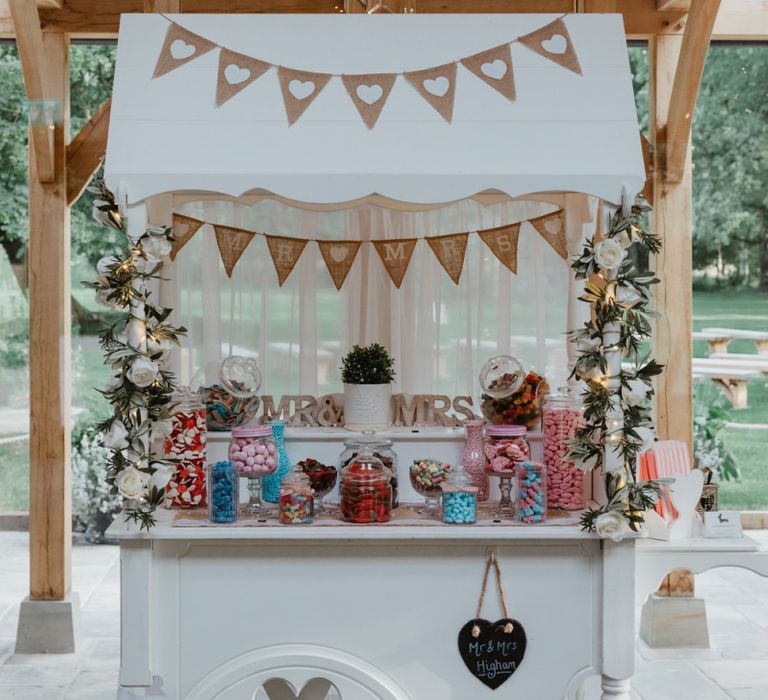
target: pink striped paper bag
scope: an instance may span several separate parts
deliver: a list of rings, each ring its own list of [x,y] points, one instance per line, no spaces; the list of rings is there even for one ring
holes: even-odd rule
[[[654,456],[656,474],[654,478],[673,478],[679,476],[684,476],[690,473],[692,466],[686,442],[669,440],[656,442],[652,451]],[[664,488],[664,497],[660,502],[661,510],[658,511],[668,524],[677,518],[678,514],[669,497],[668,489]]]

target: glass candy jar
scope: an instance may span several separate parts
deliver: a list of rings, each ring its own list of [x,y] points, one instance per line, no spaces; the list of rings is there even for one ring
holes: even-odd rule
[[[314,513],[314,496],[309,476],[296,467],[286,475],[280,485],[279,504],[279,521],[284,524],[312,524]]]
[[[208,429],[215,432],[228,431],[248,423],[256,416],[259,408],[259,400],[257,393],[261,385],[261,374],[254,359],[235,355],[226,358],[219,365],[215,362],[206,365],[205,377],[197,381],[201,385],[199,390],[205,400]]]
[[[539,426],[544,398],[549,389],[545,377],[527,364],[511,356],[499,356],[490,359],[481,369],[480,382],[483,392],[481,398],[481,411],[488,422],[495,425],[522,425],[534,429]]]
[[[499,479],[500,499],[498,506],[490,513],[493,518],[513,518],[516,514],[515,505],[511,499],[512,487],[512,479],[515,474],[515,465],[530,458],[530,449],[526,438],[527,430],[526,426],[512,425],[491,425],[486,428],[487,439],[484,446],[485,466],[485,473]]]
[[[271,511],[263,504],[261,496],[262,490],[262,478],[275,472],[277,465],[277,451],[270,426],[245,426],[233,429],[228,451],[228,457],[239,476],[247,478],[250,495],[249,502],[241,507],[241,512],[245,515],[256,517],[266,517]]]
[[[517,465],[516,472],[518,484],[517,503],[518,519],[524,523],[539,523],[546,520],[547,506],[547,489],[546,485],[547,477],[545,464],[526,461]]]
[[[489,493],[489,480],[484,471],[483,436],[484,424],[483,420],[469,420],[464,423],[466,434],[466,440],[461,459],[461,465],[471,481],[478,489],[477,498],[481,502],[487,500]]]
[[[388,522],[392,516],[392,499],[391,472],[373,453],[369,446],[364,446],[342,471],[343,476],[340,499],[341,517],[345,521],[363,524],[378,522]]]
[[[323,464],[311,458],[308,458],[297,463],[297,468],[306,474],[310,481],[315,497],[315,514],[327,513],[328,511],[323,502],[324,497],[333,489],[336,484],[338,475],[338,471],[335,466]]]
[[[426,516],[438,515],[441,491],[441,485],[446,479],[451,469],[451,465],[432,459],[420,459],[413,462],[409,470],[411,484],[415,491],[425,499],[425,505],[416,512]]]
[[[374,432],[364,431],[361,435],[344,440],[345,449],[340,456],[340,490],[343,483],[343,470],[359,453],[363,447],[368,447],[373,453],[391,473],[391,484],[393,497],[392,508],[397,508],[399,504],[398,473],[398,457],[393,448],[393,440],[377,437]]]
[[[575,467],[574,462],[568,459],[569,449],[568,441],[574,438],[583,421],[581,398],[569,387],[562,387],[558,393],[549,395],[546,400],[543,413],[544,463],[547,470],[547,491],[549,507],[570,510],[581,510],[586,506],[585,485],[586,473]]]
[[[175,412],[171,419],[170,431],[164,442],[164,453],[166,458],[176,460],[174,472],[165,488],[164,505],[169,508],[184,508],[206,505],[206,411],[200,397],[187,387],[182,387],[171,397],[175,405]]]
[[[236,521],[238,516],[239,489],[238,484],[238,473],[230,461],[221,461],[207,467],[209,502],[209,519],[215,523],[231,523]]]
[[[477,521],[478,487],[472,484],[471,478],[465,471],[461,465],[452,471],[441,485],[442,491],[442,508],[443,522],[447,524],[471,524]]]

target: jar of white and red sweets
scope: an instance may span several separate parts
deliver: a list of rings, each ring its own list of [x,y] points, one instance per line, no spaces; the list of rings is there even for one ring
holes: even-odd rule
[[[522,425],[489,425],[486,429],[486,437],[484,446],[485,464],[486,473],[514,475],[515,465],[530,458],[530,449],[527,439],[527,427]]]
[[[582,401],[575,391],[568,387],[561,387],[557,393],[548,396],[544,406],[543,417],[543,437],[544,463],[547,468],[547,479],[549,507],[570,510],[581,510],[586,506],[585,487],[586,473],[575,467],[574,462],[568,458],[570,448],[568,441],[572,440],[583,423],[583,412]]]
[[[284,477],[280,486],[278,510],[280,522],[284,524],[311,524],[314,516],[314,495],[309,476],[299,469],[295,468]]]
[[[187,387],[181,387],[172,395],[172,400],[175,405],[175,411],[171,419],[170,431],[164,442],[164,457],[175,461],[174,472],[165,489],[164,505],[169,508],[186,508],[206,505],[206,443],[207,435],[205,407],[199,396]]]
[[[392,498],[391,471],[372,453],[370,446],[363,446],[357,454],[342,471],[343,478],[340,497],[341,520],[362,524],[391,521],[392,513]]]

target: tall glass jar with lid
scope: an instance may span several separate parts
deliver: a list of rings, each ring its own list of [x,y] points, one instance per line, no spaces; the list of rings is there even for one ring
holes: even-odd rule
[[[477,521],[478,487],[473,484],[471,478],[460,463],[449,474],[445,481],[441,483],[442,493],[442,519],[445,524],[471,524]]]
[[[344,521],[365,524],[390,521],[392,516],[392,500],[391,471],[374,455],[370,446],[363,446],[358,453],[342,470],[342,481],[340,502],[341,516]]]
[[[311,524],[314,516],[314,496],[309,476],[295,466],[285,477],[280,485],[279,504],[279,521],[284,524]]]
[[[343,470],[360,452],[366,446],[382,463],[391,473],[392,500],[392,508],[397,508],[399,504],[398,481],[398,456],[394,449],[392,440],[378,436],[372,432],[367,431],[357,436],[351,437],[344,441],[345,448],[340,456],[339,475],[340,473],[339,493],[343,485]]]
[[[583,423],[583,407],[580,395],[571,387],[561,387],[557,392],[548,396],[544,405],[543,415],[544,461],[547,477],[548,504],[550,508],[556,508],[568,510],[581,510],[586,506],[585,472],[575,467],[574,462],[568,458],[570,447],[569,443]]]
[[[512,499],[512,488],[516,465],[530,458],[530,450],[527,438],[527,427],[520,425],[489,425],[486,430],[486,440],[484,445],[485,465],[486,474],[498,478],[501,495],[498,506],[491,513],[492,517],[503,519],[515,518],[516,512],[515,505]]]
[[[228,457],[239,476],[247,478],[250,495],[249,502],[241,507],[241,513],[246,516],[257,517],[267,517],[271,512],[262,502],[262,479],[275,472],[277,465],[277,451],[270,426],[253,425],[240,427],[233,429],[228,451]]]
[[[171,419],[170,430],[164,442],[164,453],[167,458],[176,460],[174,472],[165,489],[164,505],[169,508],[186,508],[206,505],[206,441],[207,437],[206,416],[206,409],[199,395],[191,391],[190,387],[181,387],[171,396],[176,410]]]

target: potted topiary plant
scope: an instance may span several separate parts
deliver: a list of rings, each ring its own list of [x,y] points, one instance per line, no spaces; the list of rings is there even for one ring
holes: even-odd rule
[[[360,431],[367,430],[383,430],[389,427],[391,422],[391,396],[390,385],[395,376],[393,359],[382,345],[374,343],[366,347],[355,345],[349,353],[342,358],[342,381],[344,385],[344,405],[345,427],[350,430]]]

